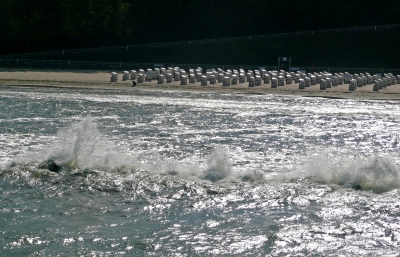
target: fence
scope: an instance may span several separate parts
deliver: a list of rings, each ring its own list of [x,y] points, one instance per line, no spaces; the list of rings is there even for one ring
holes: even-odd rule
[[[65,70],[109,70],[118,71],[136,69],[145,69],[159,67],[178,67],[186,69],[200,67],[204,70],[215,68],[222,68],[223,70],[232,69],[230,70],[236,69],[253,70],[258,69],[261,67],[267,70],[277,70],[278,67],[273,65],[234,65],[224,64],[220,65],[212,64],[192,64],[170,63],[149,63],[127,62],[112,62],[90,61],[55,60],[18,59],[12,59],[0,58],[0,67],[6,68],[25,69],[42,69]],[[342,67],[296,67],[294,71],[300,70],[304,72],[322,72],[326,71],[331,73],[348,72],[352,74],[357,73],[365,73],[367,72],[371,74],[382,73],[391,73],[395,75],[400,75],[400,69],[378,68],[364,68]]]
[[[119,70],[142,69],[153,68],[158,66],[163,67],[178,67],[187,69],[200,67],[206,70],[207,69],[218,67],[224,69],[257,69],[260,67],[264,67],[268,69],[273,70],[277,68],[276,66],[242,65],[233,65],[197,64],[166,63],[149,63],[127,62],[113,62],[91,61],[58,60],[48,60],[26,59],[12,59],[0,58],[0,67],[6,68],[31,69],[64,69],[71,70],[76,69],[99,70]]]
[[[262,39],[308,35],[317,35],[329,33],[348,33],[367,32],[400,29],[400,24],[388,24],[384,25],[380,25],[356,27],[321,30],[293,32],[257,35],[234,37],[219,38],[195,40],[182,41],[158,43],[117,46],[90,48],[50,51],[3,55],[0,57],[12,59],[22,58],[31,58],[45,56],[63,55],[85,53],[91,53],[122,50],[127,50],[142,48],[150,48],[171,47],[215,43],[238,41],[257,40]]]

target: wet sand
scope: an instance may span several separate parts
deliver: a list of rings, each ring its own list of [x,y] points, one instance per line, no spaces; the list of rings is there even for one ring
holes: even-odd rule
[[[213,85],[201,86],[200,82],[192,83],[185,85],[180,85],[180,81],[174,81],[170,83],[159,84],[155,79],[151,82],[137,83],[136,87],[132,87],[132,80],[122,81],[123,72],[118,72],[118,82],[110,82],[111,77],[110,72],[100,71],[65,71],[43,70],[20,70],[0,69],[0,85],[5,86],[59,87],[68,88],[112,89],[131,90],[158,90],[181,91],[216,92],[223,93],[262,94],[295,95],[310,97],[343,98],[384,99],[400,100],[400,84],[392,85],[377,92],[373,91],[373,84],[359,87],[354,91],[349,91],[349,84],[345,84],[321,90],[319,84],[308,87],[304,89],[299,89],[299,83],[287,84],[272,89],[270,84],[262,84],[261,86],[249,87],[248,82],[240,84],[223,87],[221,82]]]

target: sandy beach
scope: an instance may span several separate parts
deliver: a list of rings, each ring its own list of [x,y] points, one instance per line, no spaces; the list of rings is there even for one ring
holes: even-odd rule
[[[118,82],[110,82],[110,72],[104,71],[65,71],[43,70],[22,70],[0,69],[0,85],[5,86],[16,86],[49,87],[78,88],[105,89],[138,90],[198,91],[203,92],[237,93],[246,94],[265,94],[296,95],[310,97],[343,98],[382,99],[387,99],[400,100],[400,84],[393,85],[380,90],[374,93],[372,84],[367,86],[359,87],[354,91],[349,91],[349,85],[345,84],[321,90],[319,84],[308,87],[305,89],[299,89],[299,83],[287,84],[272,89],[270,84],[262,84],[261,86],[249,87],[247,82],[245,83],[223,87],[221,83],[205,86],[201,86],[199,82],[180,85],[180,81],[174,81],[171,83],[158,84],[156,80],[149,82],[139,83],[134,87],[132,87],[132,80],[122,81],[122,71],[118,71]]]

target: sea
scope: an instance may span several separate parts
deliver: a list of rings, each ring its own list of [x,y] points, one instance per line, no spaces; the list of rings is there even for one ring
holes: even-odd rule
[[[243,94],[202,92],[120,89],[111,90],[0,86],[0,256],[398,256],[400,252],[400,138],[400,103],[395,100],[336,99],[265,94]]]

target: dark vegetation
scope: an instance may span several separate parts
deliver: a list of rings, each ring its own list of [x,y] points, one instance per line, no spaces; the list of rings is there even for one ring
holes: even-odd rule
[[[400,1],[347,0],[327,1],[298,0],[260,1],[256,0],[238,1],[222,0],[218,1],[200,0],[183,1],[105,0],[59,0],[55,1],[41,0],[0,0],[0,55],[43,51],[168,42],[291,32],[378,25],[400,23]],[[382,67],[400,68],[400,30],[379,30],[378,31],[332,32],[315,35],[303,35],[243,41],[156,48],[143,48],[50,56],[45,58],[58,60],[123,61],[137,62],[231,64],[275,65],[279,56],[292,56],[292,66]]]

